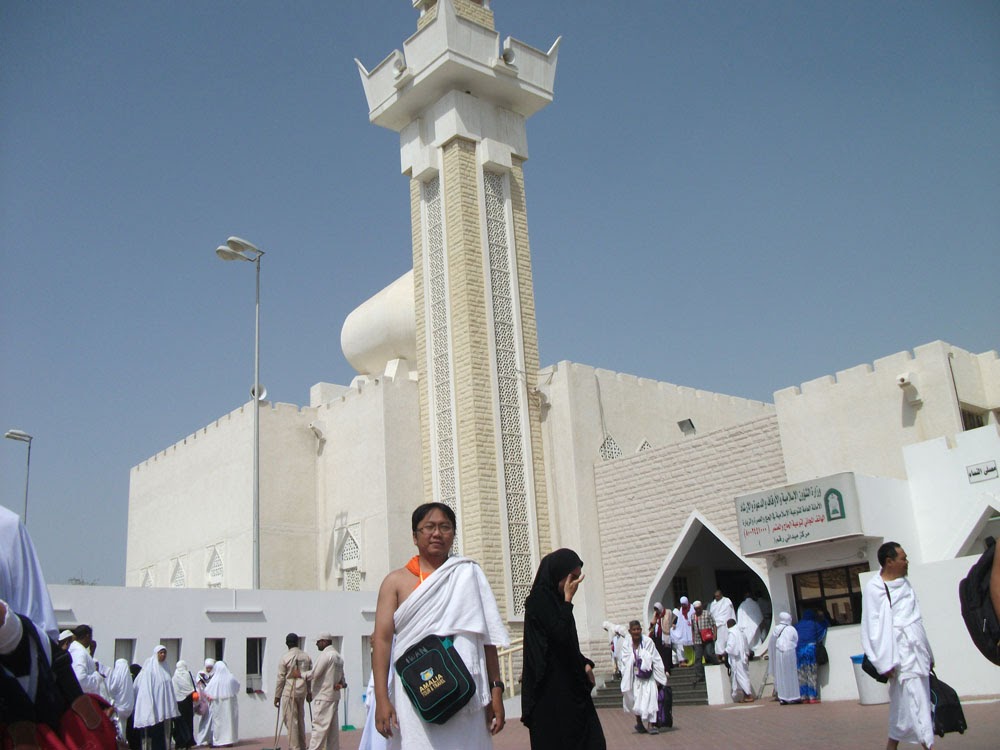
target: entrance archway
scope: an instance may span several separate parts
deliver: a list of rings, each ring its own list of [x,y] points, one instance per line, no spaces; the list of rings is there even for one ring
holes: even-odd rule
[[[694,510],[688,518],[677,541],[666,557],[657,575],[653,578],[644,602],[645,611],[651,615],[653,602],[660,601],[669,609],[679,606],[680,597],[686,595],[692,602],[699,599],[708,606],[716,589],[720,589],[738,608],[746,592],[751,592],[760,605],[764,615],[765,634],[770,628],[771,612],[770,595],[766,579],[766,568],[763,562],[742,557],[737,547],[699,512]]]

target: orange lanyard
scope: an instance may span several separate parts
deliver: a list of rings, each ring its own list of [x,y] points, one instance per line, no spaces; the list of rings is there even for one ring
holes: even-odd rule
[[[414,556],[406,565],[405,568],[419,578],[414,588],[416,588],[423,583],[426,577],[421,570],[419,556]]]

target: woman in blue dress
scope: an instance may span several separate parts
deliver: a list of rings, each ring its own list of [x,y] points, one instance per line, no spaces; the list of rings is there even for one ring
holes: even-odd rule
[[[807,609],[800,620],[795,626],[798,636],[798,643],[796,647],[796,653],[798,677],[800,688],[801,703],[816,703],[820,702],[819,693],[817,650],[818,645],[824,642],[827,631],[827,623],[813,609]]]

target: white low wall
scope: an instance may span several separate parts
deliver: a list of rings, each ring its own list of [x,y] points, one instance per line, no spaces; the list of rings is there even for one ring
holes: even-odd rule
[[[180,656],[195,673],[204,663],[206,638],[225,639],[225,661],[244,689],[246,685],[246,638],[266,638],[261,693],[239,695],[239,737],[273,737],[276,715],[273,700],[278,659],[285,650],[285,635],[292,631],[305,639],[305,649],[314,659],[318,653],[315,646],[316,635],[327,630],[339,640],[349,689],[341,703],[340,720],[362,728],[365,717],[363,699],[369,673],[368,639],[373,629],[377,592],[321,592],[212,589],[183,589],[50,585],[50,592],[60,627],[85,623],[91,626],[98,644],[96,658],[103,664],[113,665],[116,639],[135,639],[134,661],[141,664],[163,639],[180,639]]]

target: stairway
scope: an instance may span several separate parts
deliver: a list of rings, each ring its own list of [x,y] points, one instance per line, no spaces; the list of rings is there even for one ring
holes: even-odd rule
[[[674,706],[683,705],[707,705],[707,693],[704,680],[695,684],[696,673],[693,667],[687,668],[675,667],[667,682],[672,688]],[[622,708],[622,697],[619,680],[607,678],[603,687],[597,688],[593,695],[594,704],[598,708]]]

